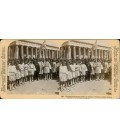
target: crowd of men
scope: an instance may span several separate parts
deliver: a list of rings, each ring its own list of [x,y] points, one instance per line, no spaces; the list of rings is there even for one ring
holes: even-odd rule
[[[102,79],[106,79],[109,77],[110,80],[111,78],[111,70],[112,72],[111,62],[110,60],[96,59],[83,59],[69,60],[65,60],[45,59],[29,59],[25,58],[27,59],[22,60],[24,59],[19,60],[17,59],[8,61],[8,88],[10,91],[21,85],[25,84],[28,80],[29,81],[31,82],[36,80],[38,81],[43,79],[46,80],[54,79],[58,81],[60,85],[60,88],[58,88],[62,91],[68,87],[69,87],[76,84],[77,83],[87,81],[91,81],[96,80],[98,81]]]

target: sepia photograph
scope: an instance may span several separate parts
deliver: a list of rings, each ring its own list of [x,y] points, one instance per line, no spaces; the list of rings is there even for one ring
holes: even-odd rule
[[[10,94],[31,95],[60,96],[62,97],[67,96],[85,96],[89,95],[90,96],[105,95],[111,96],[112,94],[112,53],[112,45],[116,45],[117,40],[100,40],[102,39],[94,40],[81,40],[83,39],[75,40],[77,39],[71,40],[62,39],[58,40],[44,40],[38,39],[34,40],[30,39],[24,39],[22,40],[10,40],[7,50],[7,93]]]

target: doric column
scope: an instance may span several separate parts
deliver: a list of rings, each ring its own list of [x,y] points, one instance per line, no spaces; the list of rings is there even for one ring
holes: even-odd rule
[[[100,60],[102,58],[101,55],[101,49],[99,50],[100,52]]]
[[[99,60],[99,49],[97,49],[97,57]]]
[[[61,59],[65,58],[64,57],[64,48],[62,46],[61,51]]]
[[[105,50],[103,50],[103,60],[105,57]]]
[[[33,59],[33,47],[31,47],[31,56]]]
[[[103,60],[103,50],[101,50],[101,57]]]
[[[28,59],[28,46],[26,46],[26,56]]]
[[[51,60],[53,57],[53,50],[51,50]]]
[[[50,49],[48,50],[49,54],[49,58],[51,58],[51,50]]]
[[[48,50],[48,59],[49,57],[49,48]]]
[[[23,46],[21,44],[20,48],[21,46],[21,58],[23,59],[24,58],[23,51]]]
[[[58,51],[58,59],[60,59],[60,51]]]
[[[15,47],[15,59],[18,59],[19,57],[19,49],[17,44]]]
[[[53,59],[53,50],[51,50],[51,59]]]
[[[68,57],[68,47],[66,45],[65,50],[65,59],[69,58]]]
[[[39,58],[41,58],[41,51],[39,47],[38,52],[39,50],[38,54],[39,52]]]
[[[58,59],[58,51],[56,49],[56,59]]]
[[[60,57],[62,60],[63,56],[63,47],[61,47],[60,52]]]
[[[85,47],[83,47],[83,48],[83,56],[85,59],[86,51]]]
[[[60,58],[59,51],[57,51],[58,55],[58,60]]]
[[[106,51],[106,56],[108,61],[108,51]]]
[[[47,58],[49,58],[49,49],[47,49]]]
[[[68,54],[67,59],[71,59],[71,47],[69,46],[66,48],[68,49],[67,56]]]
[[[56,53],[56,60],[58,55],[57,51],[57,49],[55,53]]]
[[[101,57],[103,60],[103,50],[101,50]]]
[[[106,52],[106,50],[104,50],[104,55],[105,59],[107,59]]]
[[[62,59],[62,46],[60,49],[60,59]]]
[[[79,60],[81,56],[81,47],[79,47]]]
[[[65,47],[63,47],[63,58],[65,58]]]
[[[53,50],[53,58],[55,58],[55,50]]]
[[[76,46],[73,46],[73,58],[76,59]]]
[[[56,59],[58,59],[58,51],[56,51]]]
[[[99,49],[100,53],[100,59],[102,59],[101,54],[101,49]]]
[[[62,58],[64,58],[64,47],[62,47]]]
[[[55,51],[53,49],[53,59],[55,56]]]
[[[100,49],[98,49],[98,50],[99,60],[100,58]]]
[[[87,52],[88,58],[90,58],[90,49],[88,47]]]
[[[35,56],[37,59],[37,48],[35,48]]]

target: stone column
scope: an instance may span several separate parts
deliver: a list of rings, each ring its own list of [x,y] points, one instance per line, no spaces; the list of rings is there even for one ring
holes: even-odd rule
[[[57,59],[59,59],[59,51],[57,51]]]
[[[100,59],[102,59],[101,54],[101,49],[99,49],[100,53]]]
[[[28,46],[26,46],[26,56],[28,59]]]
[[[91,50],[91,58],[93,58],[94,54],[94,52],[92,48]]]
[[[99,60],[99,49],[97,49],[97,57]]]
[[[53,59],[53,50],[51,50],[51,59]]]
[[[81,47],[79,47],[79,60],[81,56]]]
[[[108,51],[106,51],[106,56],[108,61]]]
[[[33,47],[31,47],[31,56],[33,59]]]
[[[53,50],[51,50],[51,59],[53,59]]]
[[[72,47],[68,46],[68,53],[67,51],[68,54],[67,59],[71,59],[71,48]]]
[[[49,57],[49,48],[48,50],[48,59]]]
[[[65,58],[65,48],[63,46],[63,58]]]
[[[86,50],[84,46],[83,49],[83,58],[85,58],[86,53],[85,49]]]
[[[49,49],[47,49],[47,58],[49,58]]]
[[[55,59],[57,59],[57,50],[55,50]]]
[[[97,60],[97,49],[95,49],[95,57]]]
[[[23,59],[24,58],[23,51],[23,46],[21,44],[20,48],[21,46],[21,58]]]
[[[37,59],[37,48],[35,48],[35,56]]]
[[[38,51],[39,57],[40,59],[41,57],[41,51],[39,47],[38,49],[39,53]]]
[[[65,58],[65,47],[63,47],[63,58]]]
[[[99,57],[98,57],[100,60],[100,49],[98,49],[98,53]]]
[[[58,51],[58,59],[60,59],[60,51]]]
[[[58,59],[58,51],[56,49],[56,59]]]
[[[66,45],[65,50],[65,59],[69,58],[68,57],[68,47]]]
[[[61,55],[61,59],[65,58],[64,57],[64,48],[62,46]]]
[[[17,44],[15,47],[15,59],[18,59],[19,57],[19,49]]]
[[[60,46],[60,60],[62,57],[62,48]]]
[[[101,49],[99,49],[99,52],[100,56],[99,56],[101,60]]]
[[[88,47],[87,49],[87,55],[89,59],[90,57],[90,52]]]
[[[105,59],[107,59],[106,52],[106,50],[104,50],[104,55]]]
[[[73,58],[76,59],[76,46],[73,46]]]
[[[104,60],[104,50],[102,50],[103,58]]]
[[[103,60],[103,50],[101,50],[101,57]]]
[[[51,50],[49,49],[48,53],[49,51],[49,58],[51,58]]]

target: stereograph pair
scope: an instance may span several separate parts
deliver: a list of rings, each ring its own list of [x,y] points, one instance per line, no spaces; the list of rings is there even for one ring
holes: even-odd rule
[[[0,98],[28,98],[65,99],[72,99],[109,98],[115,98],[115,99],[120,97],[119,88],[119,76],[120,66],[119,68],[120,60],[119,54],[120,52],[120,47],[119,40],[111,39],[90,39],[86,40],[84,39],[57,39],[51,39],[47,40],[37,39],[16,39],[4,40],[4,39],[0,41],[0,77]]]

